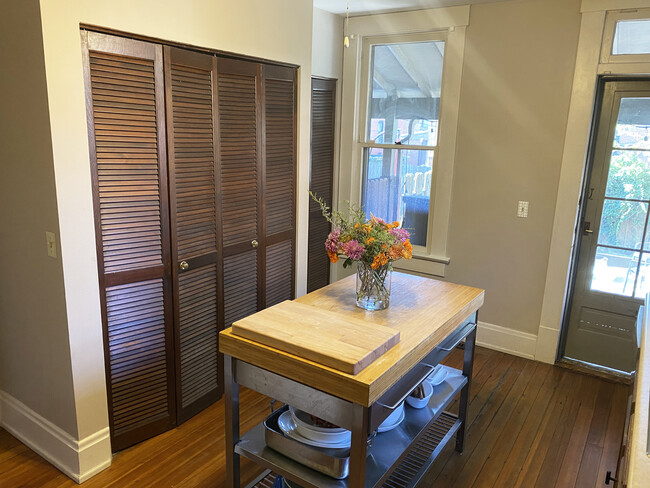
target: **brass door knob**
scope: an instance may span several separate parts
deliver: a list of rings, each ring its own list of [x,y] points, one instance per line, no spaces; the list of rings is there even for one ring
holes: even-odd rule
[[[258,241],[254,239],[254,240],[251,241],[251,245],[253,248],[257,248],[259,245]]]
[[[188,269],[189,269],[189,264],[185,261],[181,261],[179,265],[180,270],[184,271]]]

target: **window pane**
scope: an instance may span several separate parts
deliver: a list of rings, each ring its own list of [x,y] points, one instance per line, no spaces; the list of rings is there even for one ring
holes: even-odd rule
[[[367,140],[375,143],[436,146],[438,136],[438,126],[444,47],[444,41],[421,42],[378,45],[371,47],[371,86],[369,90]]]
[[[650,126],[648,126],[648,120],[650,120],[650,98],[646,97],[639,97],[635,98],[623,98],[622,97],[615,131],[614,148],[637,149],[650,149]]]
[[[641,253],[641,261],[639,271],[639,276],[637,280],[637,283],[635,296],[638,298],[645,298],[646,294],[650,292],[650,253]],[[638,253],[635,253],[635,255],[638,260]]]
[[[612,48],[612,54],[616,55],[635,54],[645,54],[650,53],[650,19],[645,19],[641,20],[630,20],[617,22]]]
[[[416,245],[426,245],[426,240],[434,151],[395,149],[366,148],[364,153],[365,163],[365,176],[363,196],[363,207],[368,217],[372,214],[389,222],[403,221],[403,225],[411,234],[411,242]]]
[[[645,223],[648,203],[630,202],[605,199],[598,238],[598,244],[640,249]]]
[[[634,258],[635,252],[601,247],[598,246],[596,254],[592,279],[591,289],[620,295],[631,296],[633,291],[635,266]]]
[[[606,197],[645,200],[650,200],[650,152],[646,151],[618,150],[614,150],[611,155],[609,171],[606,192]]]

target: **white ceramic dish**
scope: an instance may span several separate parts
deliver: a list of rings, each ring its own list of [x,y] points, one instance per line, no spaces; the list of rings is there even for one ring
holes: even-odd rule
[[[405,417],[404,407],[404,403],[401,403],[395,410],[385,421],[380,424],[377,430],[380,433],[386,432],[391,430],[397,427],[401,424]],[[397,417],[393,416],[397,413]]]
[[[326,442],[318,441],[302,436],[299,431],[291,413],[288,411],[281,414],[278,418],[278,425],[279,427],[285,435],[293,439],[302,443],[316,447],[325,448],[350,448],[351,444],[351,440],[340,442]]]
[[[425,381],[422,384],[425,393],[425,397],[421,399],[415,397],[410,394],[406,399],[407,403],[414,408],[421,408],[425,407],[428,403],[433,393],[433,386],[429,382]]]
[[[296,426],[297,431],[301,436],[318,442],[327,443],[335,443],[350,442],[351,438],[351,431],[338,427],[331,428],[318,426],[313,424],[308,414],[290,406],[289,411]]]
[[[444,382],[446,378],[448,373],[446,369],[442,365],[438,365],[430,375],[426,378],[426,382],[427,382],[433,386],[437,386]]]

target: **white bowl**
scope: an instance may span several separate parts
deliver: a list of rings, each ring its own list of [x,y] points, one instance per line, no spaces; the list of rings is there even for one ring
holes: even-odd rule
[[[338,427],[331,428],[314,425],[307,413],[290,406],[289,409],[296,426],[296,430],[304,437],[318,442],[333,443],[340,443],[349,442],[351,438],[351,431]]]
[[[415,397],[410,395],[406,398],[406,402],[413,408],[421,408],[425,407],[428,403],[432,395],[433,391],[433,386],[428,382],[424,381],[422,384],[425,393],[425,397],[421,399]]]

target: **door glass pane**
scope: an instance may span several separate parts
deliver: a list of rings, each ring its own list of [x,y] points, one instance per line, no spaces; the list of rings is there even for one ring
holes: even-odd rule
[[[634,286],[634,276],[636,265],[634,258],[635,252],[608,248],[598,246],[595,258],[591,285],[591,289],[620,295],[631,296]]]
[[[605,199],[598,236],[598,244],[637,249],[640,249],[646,218],[648,204],[641,202],[631,202]]]
[[[399,149],[366,148],[364,155],[365,161],[365,176],[363,196],[363,207],[368,217],[372,214],[390,222],[403,220],[403,225],[411,234],[411,242],[415,245],[426,245],[426,240],[434,151]]]
[[[639,272],[639,277],[637,281],[636,291],[635,296],[638,298],[644,298],[646,294],[650,292],[650,253],[641,253],[641,260]],[[638,258],[638,252],[637,254],[637,260]]]
[[[633,54],[645,54],[650,53],[650,19],[643,19],[641,20],[629,20],[617,22],[614,37],[612,48],[612,54],[616,55]]]
[[[367,141],[385,144],[423,145],[435,146],[437,142],[439,111],[444,50],[444,41],[421,42],[378,45],[371,47],[371,86],[369,90]]]
[[[646,200],[650,200],[650,151],[614,150],[611,155],[608,177],[606,192],[606,197]]]
[[[650,98],[646,97],[641,97],[629,98],[621,98],[621,100],[615,132],[614,143],[614,148],[639,149],[650,149]]]

